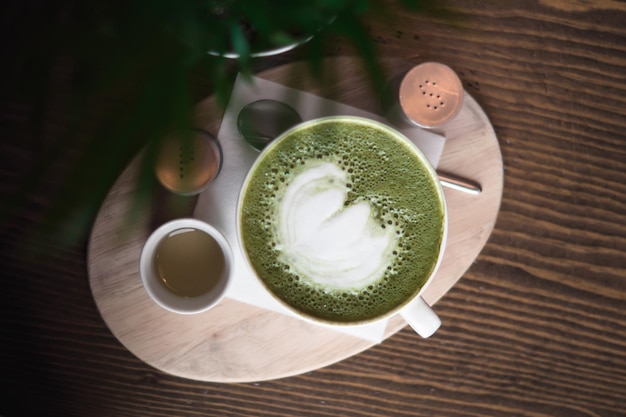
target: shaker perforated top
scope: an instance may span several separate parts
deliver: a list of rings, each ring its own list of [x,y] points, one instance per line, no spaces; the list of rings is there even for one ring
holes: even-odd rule
[[[462,106],[464,93],[461,81],[455,72],[444,64],[432,62],[426,62],[415,67],[408,71],[401,82],[399,92],[399,102],[402,110],[409,119],[421,127],[432,128],[440,126],[455,116]]]

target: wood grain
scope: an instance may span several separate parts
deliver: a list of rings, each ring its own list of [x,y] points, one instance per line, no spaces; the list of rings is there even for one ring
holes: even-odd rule
[[[465,87],[488,114],[499,139],[504,165],[504,192],[498,221],[483,251],[455,287],[437,303],[437,310],[446,324],[428,344],[418,343],[412,331],[403,329],[379,345],[330,366],[303,375],[272,381],[244,384],[221,384],[194,381],[169,375],[147,365],[121,345],[102,320],[89,290],[86,259],[89,228],[76,231],[80,239],[73,245],[61,246],[57,237],[32,231],[52,202],[46,188],[58,186],[61,176],[51,176],[37,193],[26,195],[19,211],[0,228],[0,268],[3,286],[0,328],[0,416],[276,416],[507,416],[620,417],[625,415],[626,385],[626,108],[626,13],[623,2],[612,0],[586,1],[544,0],[486,2],[446,0],[456,14],[432,18],[404,13],[389,27],[376,15],[368,25],[381,55],[417,62],[432,60],[447,63],[460,74]],[[28,124],[29,108],[22,103],[2,101],[1,116],[0,171],[2,199],[12,190],[36,154]],[[331,50],[338,55],[347,53],[351,46],[337,40]],[[272,67],[278,62],[270,59],[257,64]],[[88,216],[95,220],[95,207]]]

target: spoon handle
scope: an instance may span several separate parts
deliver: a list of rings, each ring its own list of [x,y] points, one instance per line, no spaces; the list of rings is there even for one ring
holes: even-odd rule
[[[443,186],[471,194],[476,195],[480,194],[482,190],[481,186],[471,181],[458,177],[449,174],[445,174],[438,172],[438,176],[440,181]]]

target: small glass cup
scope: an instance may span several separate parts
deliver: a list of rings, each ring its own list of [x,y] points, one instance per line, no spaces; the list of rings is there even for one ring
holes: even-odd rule
[[[248,104],[239,112],[237,120],[237,127],[239,132],[247,142],[259,151],[285,131],[294,126],[302,122],[300,115],[290,106],[280,101],[269,99],[263,99]]]
[[[205,190],[208,186],[219,174],[223,160],[223,151],[218,141],[212,134],[200,129],[191,129],[190,131],[165,137],[161,142],[155,162],[155,171],[157,179],[167,189],[176,194],[187,196],[195,195]]]

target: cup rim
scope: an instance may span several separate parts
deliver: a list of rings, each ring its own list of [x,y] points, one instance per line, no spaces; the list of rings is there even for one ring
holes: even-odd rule
[[[246,263],[256,279],[276,302],[288,311],[305,321],[335,327],[352,327],[379,322],[399,313],[405,307],[417,298],[421,296],[434,279],[441,265],[447,243],[449,225],[448,220],[448,210],[444,192],[435,169],[422,151],[407,136],[390,126],[372,119],[349,115],[341,115],[339,116],[327,116],[305,121],[285,131],[264,148],[258,156],[248,171],[242,184],[237,202],[236,214],[237,232],[239,248]],[[439,247],[439,253],[437,260],[429,277],[414,295],[408,298],[392,309],[376,317],[368,319],[346,322],[334,321],[313,316],[300,311],[277,296],[258,275],[251,262],[242,240],[242,205],[245,194],[253,174],[261,160],[278,145],[281,141],[295,130],[304,129],[311,125],[336,121],[345,120],[355,123],[359,123],[379,128],[395,136],[400,140],[405,142],[411,147],[426,169],[435,186],[436,192],[440,200],[442,211],[442,237]]]
[[[203,221],[193,218],[180,218],[166,222],[153,231],[143,245],[139,260],[139,266],[142,285],[152,301],[164,309],[174,313],[183,314],[195,314],[204,312],[215,306],[223,299],[231,284],[233,268],[233,256],[232,249],[222,232],[215,227]],[[200,230],[209,235],[219,244],[224,256],[225,266],[223,274],[218,285],[206,293],[196,297],[182,297],[174,294],[158,283],[150,273],[153,272],[152,255],[158,244],[165,236],[177,230],[186,228]],[[167,298],[179,300],[178,305],[173,305]]]

